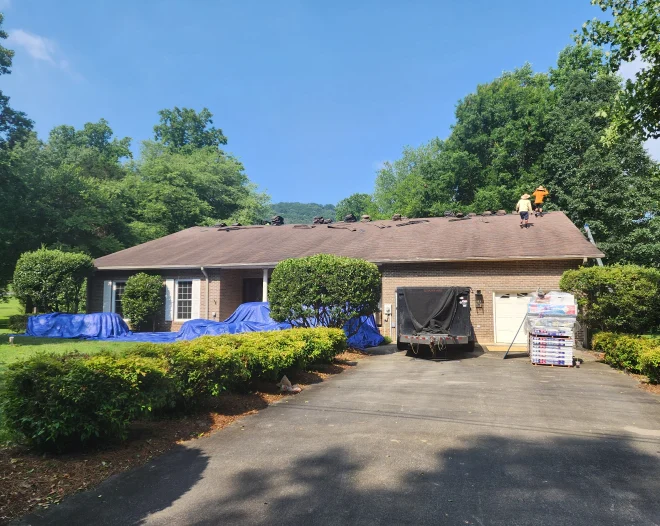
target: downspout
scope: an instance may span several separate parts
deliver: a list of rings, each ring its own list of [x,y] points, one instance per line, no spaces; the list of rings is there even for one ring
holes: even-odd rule
[[[202,266],[200,268],[205,278],[206,286],[206,296],[205,315],[205,319],[209,319],[209,277],[207,272],[206,269]]]

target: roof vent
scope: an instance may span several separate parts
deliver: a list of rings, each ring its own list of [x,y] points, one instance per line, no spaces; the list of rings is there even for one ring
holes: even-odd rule
[[[356,222],[357,220],[355,216],[351,213],[344,217],[344,221],[348,223]]]
[[[274,226],[280,226],[284,224],[284,219],[282,216],[278,215],[271,217],[271,224]]]

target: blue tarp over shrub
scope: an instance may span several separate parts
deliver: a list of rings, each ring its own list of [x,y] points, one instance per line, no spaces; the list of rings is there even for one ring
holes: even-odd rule
[[[291,324],[274,322],[270,317],[270,310],[267,302],[253,302],[240,305],[227,320],[220,322],[202,319],[186,321],[178,332],[150,332],[132,333],[119,315],[112,313],[99,313],[83,315],[76,315],[55,313],[35,316],[29,318],[26,336],[59,338],[76,338],[102,340],[110,339],[125,341],[164,343],[180,340],[190,340],[203,336],[281,330],[291,328]],[[361,326],[356,334],[348,338],[349,346],[362,349],[382,344],[383,338],[378,331],[373,316],[363,317]],[[353,319],[345,328],[346,333],[350,335],[350,329],[354,328],[357,321]]]

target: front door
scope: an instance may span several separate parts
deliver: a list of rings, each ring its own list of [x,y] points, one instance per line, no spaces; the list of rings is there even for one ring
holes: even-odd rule
[[[261,302],[263,297],[263,280],[260,278],[243,278],[243,303],[252,302]]]

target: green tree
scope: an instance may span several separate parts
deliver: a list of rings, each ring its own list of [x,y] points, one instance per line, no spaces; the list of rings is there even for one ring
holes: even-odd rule
[[[556,100],[546,120],[551,137],[546,146],[543,162],[546,172],[545,180],[553,195],[553,201],[579,226],[589,224],[599,245],[607,255],[610,262],[628,262],[658,266],[660,259],[660,240],[657,236],[657,215],[660,210],[660,188],[658,176],[658,165],[649,158],[639,137],[634,135],[620,135],[611,144],[605,145],[601,140],[602,135],[611,122],[607,115],[620,90],[618,78],[605,70],[604,51],[588,46],[575,46],[565,49],[560,55],[557,66],[549,72]]]
[[[88,255],[77,253],[70,253],[42,248],[33,252],[27,252],[21,255],[17,263],[13,278],[13,290],[17,298],[25,305],[33,305],[41,312],[59,312],[74,313],[78,312],[84,295],[84,282],[91,275],[93,268],[93,261]]]
[[[131,174],[122,181],[122,194],[130,214],[129,227],[135,236],[148,236],[135,238],[134,242],[142,242],[164,233],[171,233],[199,224],[211,224],[220,220],[245,223],[255,223],[267,216],[269,200],[268,195],[258,192],[245,173],[243,166],[237,159],[214,148],[206,147],[190,151],[186,153],[173,151],[161,144],[148,141],[144,143],[140,160],[131,165]]]
[[[311,224],[314,217],[320,216],[326,218],[333,219],[335,216],[335,209],[334,205],[328,204],[324,205],[316,203],[284,202],[280,202],[271,204],[270,216],[274,215],[278,215],[283,217],[286,224]]]
[[[443,144],[439,139],[435,139],[417,148],[406,147],[403,152],[403,157],[393,162],[386,162],[377,174],[373,198],[375,210],[374,217],[388,218],[395,214],[401,214],[408,217],[423,217],[429,215],[431,206],[427,177],[430,170],[443,148]],[[441,183],[438,188],[433,190],[435,196],[439,195],[442,191]]]
[[[171,110],[167,109],[159,111],[160,123],[154,126],[154,132],[155,140],[161,143],[173,152],[189,152],[206,147],[218,149],[220,145],[227,145],[227,139],[221,130],[213,127],[212,113],[207,108],[203,108],[199,113],[192,109],[175,107]]]
[[[160,276],[143,273],[138,273],[128,278],[122,297],[122,311],[124,316],[128,318],[131,328],[140,330],[151,323],[154,328],[156,316],[161,312],[163,305],[163,280]]]
[[[656,0],[592,0],[592,4],[596,5],[612,19],[603,21],[594,19],[584,23],[581,35],[576,35],[576,40],[583,44],[589,42],[599,46],[609,46],[608,64],[611,71],[615,72],[619,70],[623,62],[641,60],[641,69],[637,72],[634,80],[627,79],[624,91],[618,96],[612,109],[614,117],[607,131],[609,139],[618,134],[626,135],[637,132],[645,137],[660,138],[660,3]]]
[[[31,220],[31,209],[30,200],[32,196],[30,190],[29,183],[17,177],[12,168],[11,149],[22,142],[30,135],[33,123],[24,113],[11,108],[9,103],[10,99],[0,89],[0,202],[4,204],[0,209],[0,298],[4,299],[4,292],[13,272],[16,261],[22,249],[23,241],[26,236],[26,226]],[[0,75],[10,74],[14,52],[0,45]],[[0,42],[8,37],[2,27],[4,20],[4,15],[0,12]]]
[[[295,325],[305,327],[320,326],[342,328],[350,320],[373,314],[378,308],[381,290],[380,274],[376,265],[363,260],[323,254],[313,256],[282,261],[274,269],[269,287],[269,296],[272,318],[277,321],[286,321]],[[351,325],[355,333],[359,329],[360,324],[356,323]]]
[[[370,194],[360,193],[355,193],[337,203],[335,210],[336,221],[342,221],[346,215],[352,214],[358,219],[363,215],[371,215],[375,210],[374,204]]]

